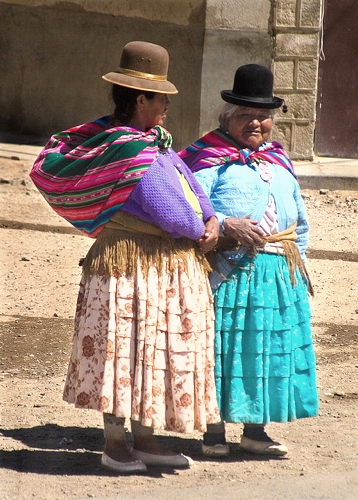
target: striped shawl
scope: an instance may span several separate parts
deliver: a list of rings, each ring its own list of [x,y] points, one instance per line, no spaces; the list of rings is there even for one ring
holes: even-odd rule
[[[193,173],[201,169],[232,162],[237,161],[250,166],[256,162],[265,161],[279,165],[284,167],[295,177],[294,169],[291,161],[279,143],[275,142],[262,144],[257,152],[247,148],[239,149],[238,144],[218,128],[205,135],[180,152],[178,154],[186,163]]]
[[[96,237],[103,227],[122,206],[157,156],[159,151],[170,147],[172,139],[170,133],[158,125],[147,132],[141,132],[131,127],[110,127],[110,117],[104,117],[95,121],[77,126],[56,134],[52,136],[36,160],[30,174],[31,179],[52,208],[62,217],[89,236]]]

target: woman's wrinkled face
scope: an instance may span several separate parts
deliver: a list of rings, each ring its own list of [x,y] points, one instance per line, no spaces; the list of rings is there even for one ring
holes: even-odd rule
[[[143,109],[142,107],[143,118],[145,121],[145,130],[148,130],[153,127],[157,125],[163,125],[170,102],[169,98],[166,94],[156,93],[152,99],[145,99]]]
[[[273,124],[272,115],[272,111],[267,109],[244,107],[239,106],[236,112],[232,116],[228,125],[228,132],[233,139],[245,147],[248,147],[254,150],[258,150],[259,146],[268,140]]]

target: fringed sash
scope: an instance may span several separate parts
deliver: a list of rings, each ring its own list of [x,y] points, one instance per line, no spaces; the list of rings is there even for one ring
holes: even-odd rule
[[[295,223],[285,230],[271,235],[266,235],[262,237],[264,243],[262,244],[280,242],[284,250],[284,254],[289,268],[291,283],[294,287],[296,283],[295,276],[296,267],[298,268],[303,278],[307,281],[308,291],[313,296],[314,294],[313,287],[311,282],[304,262],[295,243],[298,237],[296,231],[297,223]],[[227,237],[220,237],[215,252],[220,254],[227,261],[225,257],[222,253],[223,251],[236,250],[242,245],[233,238]],[[264,247],[254,247],[248,249],[248,255],[254,255]],[[213,260],[214,255],[211,255],[209,260],[214,267]]]
[[[118,212],[105,226],[90,249],[82,264],[84,276],[88,278],[94,275],[104,275],[108,277],[131,276],[136,274],[139,264],[146,279],[150,266],[162,267],[164,265],[168,266],[168,272],[172,272],[178,269],[178,259],[186,271],[189,259],[195,258],[206,272],[211,272],[211,268],[205,257],[200,251],[195,242],[186,238],[171,238],[168,234],[152,224],[143,221],[134,215],[124,212]]]

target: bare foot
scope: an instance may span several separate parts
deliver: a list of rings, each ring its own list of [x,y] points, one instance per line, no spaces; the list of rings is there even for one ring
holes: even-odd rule
[[[154,455],[174,456],[178,454],[158,444],[153,435],[148,438],[138,437],[133,436],[134,440],[133,447],[135,450],[140,451]]]
[[[127,446],[126,442],[120,441],[111,441],[107,440],[105,444],[104,452],[112,459],[119,462],[126,463],[134,461],[135,459],[130,451]]]

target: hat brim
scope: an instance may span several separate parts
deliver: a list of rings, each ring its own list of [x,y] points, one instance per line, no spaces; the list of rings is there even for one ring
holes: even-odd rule
[[[125,75],[121,73],[117,72],[111,72],[101,77],[106,81],[118,85],[139,90],[154,92],[158,93],[173,94],[177,94],[178,92],[177,88],[169,81],[160,81],[152,80]]]
[[[221,96],[223,100],[229,103],[249,107],[268,109],[273,109],[281,107],[285,100],[274,96],[271,98],[252,98],[241,96],[236,95],[230,90],[221,90]]]

